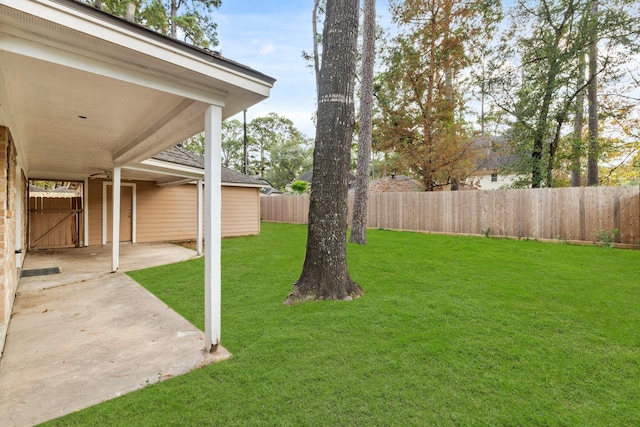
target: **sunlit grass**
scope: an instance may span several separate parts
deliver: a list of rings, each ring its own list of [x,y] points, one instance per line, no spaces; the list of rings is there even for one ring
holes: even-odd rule
[[[303,266],[306,227],[264,223],[261,236],[224,240],[223,245],[223,344],[235,357],[54,421],[52,425],[450,425],[640,425],[640,252],[511,240],[444,236],[369,230],[367,246],[348,245],[350,274],[365,289],[365,296],[352,302],[313,302],[287,308],[282,303]],[[131,273],[133,277],[198,327],[203,325],[202,259]]]

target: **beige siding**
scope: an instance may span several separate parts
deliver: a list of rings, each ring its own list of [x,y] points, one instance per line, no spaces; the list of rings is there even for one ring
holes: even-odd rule
[[[197,186],[192,184],[175,186],[159,187],[154,182],[136,181],[136,223],[137,227],[136,240],[141,243],[147,242],[192,240],[196,238],[197,218]],[[259,188],[230,187],[222,186],[222,233],[223,237],[259,234],[260,229],[259,216]],[[91,180],[88,204],[89,210],[89,245],[101,244],[102,228],[102,180]]]
[[[196,185],[187,185],[159,187],[152,182],[139,182],[137,188],[137,242],[144,242],[190,240],[196,238],[197,214],[197,190]]]
[[[260,233],[260,200],[258,188],[233,187],[222,186],[222,233],[223,237],[252,235]]]
[[[88,197],[85,203],[85,208],[89,210],[88,216],[89,214],[88,226],[89,230],[88,237],[88,245],[98,245],[102,243],[102,196],[103,180],[99,179],[95,179],[93,180],[89,180]]]

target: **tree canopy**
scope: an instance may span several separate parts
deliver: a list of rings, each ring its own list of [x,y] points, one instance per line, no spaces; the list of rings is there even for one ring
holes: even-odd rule
[[[591,185],[597,184],[597,161],[603,161],[607,147],[598,136],[598,130],[605,124],[603,120],[607,113],[597,102],[596,90],[620,101],[622,82],[632,77],[633,73],[630,62],[638,52],[639,27],[628,1],[611,1],[604,7],[594,8],[595,0],[531,0],[518,2],[510,11],[510,23],[490,64],[490,76],[487,90],[494,106],[506,114],[506,133],[512,142],[511,147],[519,161],[510,166],[509,172],[521,175],[520,185],[536,187],[549,187],[567,184],[566,171],[570,168],[576,177],[585,166],[585,156],[589,158],[596,170],[596,178],[589,181]],[[590,127],[588,135],[581,134],[585,97],[589,91]],[[590,70],[586,66],[586,56],[589,56]]]
[[[377,76],[375,85],[376,109],[374,128],[374,149],[384,154],[387,170],[419,177],[428,190],[448,186],[454,188],[482,163],[473,141],[478,136],[500,136],[509,159],[499,172],[519,177],[512,185],[538,187],[633,182],[633,172],[639,136],[625,130],[640,113],[640,11],[633,0],[522,0],[501,6],[500,1],[418,0],[392,0],[390,8],[397,30],[383,51],[384,63]]]
[[[247,164],[248,174],[265,178],[276,188],[282,189],[311,168],[312,164],[311,158],[313,146],[312,140],[297,129],[291,120],[272,112],[265,116],[253,118],[247,125],[247,147],[248,155]],[[222,165],[244,173],[244,124],[236,118],[222,122]],[[184,142],[183,146],[192,152],[203,155],[203,135],[199,134]]]
[[[477,0],[464,2],[449,0],[435,0],[427,2],[416,1],[392,2],[391,8],[394,20],[401,30],[386,49],[385,70],[378,75],[376,87],[377,107],[375,148],[392,154],[392,166],[395,170],[408,171],[421,178],[428,192],[444,185],[456,185],[474,170],[475,146],[469,137],[464,118],[465,109],[464,88],[462,80],[465,71],[471,64],[474,37],[486,36],[486,31],[499,16],[498,4],[491,1]]]
[[[217,26],[210,17],[210,13],[221,5],[221,0],[85,0],[85,2],[105,11],[121,17],[126,16],[128,3],[135,5],[134,21],[148,28],[173,38],[180,39],[199,47],[206,48],[212,48],[218,45],[217,34]]]

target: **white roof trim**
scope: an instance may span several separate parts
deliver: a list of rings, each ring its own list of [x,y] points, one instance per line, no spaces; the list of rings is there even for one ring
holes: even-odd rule
[[[154,159],[147,159],[135,165],[130,165],[122,166],[122,169],[127,169],[141,172],[145,172],[183,178],[183,180],[175,181],[175,183],[187,183],[190,181],[204,179],[204,169],[197,168]],[[222,181],[223,186],[234,187],[261,188],[268,187],[268,184],[258,184],[242,183],[228,182]],[[172,182],[162,182],[157,185],[176,185]]]

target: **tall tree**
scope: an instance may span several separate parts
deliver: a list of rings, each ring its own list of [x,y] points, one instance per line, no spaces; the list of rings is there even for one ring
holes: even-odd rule
[[[421,178],[427,191],[432,191],[444,185],[455,184],[472,172],[475,158],[475,146],[467,136],[464,127],[464,99],[458,84],[460,77],[469,65],[469,53],[473,46],[471,40],[484,32],[500,15],[497,11],[499,5],[496,1],[476,0],[469,1],[451,0],[414,1],[409,0],[392,2],[392,14],[402,31],[393,41],[386,56],[387,69],[378,76],[376,96],[380,113],[376,120],[376,150],[392,152],[396,167],[410,171]]]
[[[598,0],[591,0],[589,7],[589,41],[588,58],[589,82],[587,88],[588,108],[589,145],[587,167],[587,185],[596,187],[599,183],[598,172],[598,158],[599,154],[598,133],[598,97],[597,92],[598,82],[597,78],[598,70],[598,28],[597,24],[598,20]]]
[[[313,68],[316,86],[316,96],[318,96],[319,90],[320,68],[321,61],[320,48],[322,44],[322,37],[318,30],[318,26],[322,24],[322,16],[324,15],[326,7],[326,0],[314,0],[311,19],[312,23],[312,36],[313,44],[312,53],[302,50],[302,58],[309,63],[308,67]]]
[[[225,120],[222,124],[222,139],[221,143],[222,161],[222,165],[244,173],[243,162],[243,124],[237,119],[233,119],[231,120]]]
[[[350,159],[350,150],[354,124],[354,107],[353,103],[358,29],[358,0],[328,0],[322,42],[323,57],[320,74],[316,137],[314,153],[312,187],[310,202],[308,233],[305,259],[302,272],[284,303],[293,304],[309,300],[321,300],[328,299],[349,300],[364,293],[362,288],[353,281],[348,272],[346,254],[348,176]]]
[[[317,25],[318,27],[318,17],[321,12],[321,6],[320,4],[321,0],[314,0],[314,6],[312,12],[312,22],[313,44],[313,58],[314,70],[316,85],[316,97],[319,93],[320,64],[319,45],[320,41],[318,34]]]
[[[217,35],[217,25],[211,20],[210,13],[221,5],[221,0],[84,0],[85,2],[110,13],[120,16],[125,16],[128,3],[136,6],[136,12],[134,16],[135,22],[166,35],[176,38],[180,38],[196,46],[206,48],[214,47],[218,44]]]
[[[362,64],[360,92],[360,104],[357,167],[350,241],[359,244],[366,244],[367,209],[368,199],[368,189],[372,136],[373,86],[373,79],[375,59],[376,17],[375,0],[364,0]]]
[[[586,67],[584,55],[578,55],[578,69],[576,85],[578,92],[576,96],[574,118],[574,129],[572,137],[571,152],[570,158],[571,164],[571,187],[580,187],[582,181],[581,164],[581,160],[583,153],[583,130],[584,108],[584,91],[580,90],[585,87],[585,67]]]
[[[591,176],[597,176],[599,150],[597,92],[606,85],[616,82],[628,73],[625,66],[637,51],[638,30],[637,5],[627,0],[610,0],[604,10],[597,9],[597,0],[520,0],[512,10],[512,27],[504,36],[505,41],[494,63],[490,92],[494,102],[512,118],[510,135],[513,142],[513,151],[521,160],[509,170],[524,177],[520,184],[535,187],[550,187],[567,181],[557,173],[562,164],[559,153],[571,151],[560,144],[574,144],[570,159],[572,163],[573,185],[577,185],[582,161],[582,142],[579,135],[582,124],[582,98],[586,92],[595,102],[590,102],[591,149],[587,150],[591,159]],[[568,131],[567,125],[574,124],[574,138],[563,138]],[[591,52],[587,71],[584,58],[588,55]]]
[[[291,120],[272,112],[266,116],[254,118],[248,125],[248,137],[251,155],[255,160],[248,166],[262,177],[269,179],[274,186],[282,188],[300,173],[300,168],[306,164],[307,153],[310,145],[308,139],[296,128]]]
[[[586,19],[584,4],[577,0],[541,0],[530,3],[520,2],[513,12],[513,27],[505,36],[507,44],[498,52],[501,56],[497,70],[497,78],[492,79],[491,95],[496,104],[514,118],[510,132],[517,144],[513,149],[520,159],[519,164],[515,165],[516,170],[528,171],[529,179],[525,182],[535,188],[553,185],[553,172],[556,165],[558,148],[562,135],[563,126],[568,123],[570,109],[574,105],[576,96],[584,90],[584,86],[576,87],[574,82],[578,81],[576,58],[585,54],[586,35],[583,29]]]

